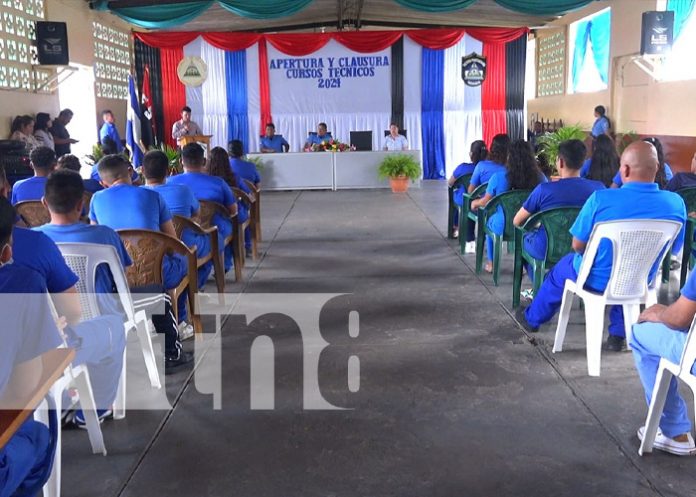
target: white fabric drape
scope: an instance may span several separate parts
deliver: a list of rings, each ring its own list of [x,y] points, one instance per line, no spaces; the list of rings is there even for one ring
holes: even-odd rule
[[[202,127],[203,124],[204,114],[203,97],[202,86],[195,87],[185,86],[187,107],[188,105],[191,109],[191,119]],[[201,49],[203,42],[202,38],[199,37],[183,47],[184,57],[194,56],[201,57]]]
[[[248,108],[249,130],[249,138],[248,151],[258,151],[260,148],[260,93],[258,44],[255,44],[246,50],[247,74],[247,92]],[[277,133],[285,135],[282,130]]]
[[[203,121],[199,123],[205,135],[212,135],[211,146],[220,146],[226,149],[228,140],[228,122],[225,57],[225,52],[203,41],[202,46],[201,57],[208,65],[208,77],[202,86],[203,107],[204,115]]]
[[[448,178],[460,163],[469,161],[470,142],[483,138],[481,111],[481,87],[471,87],[464,84],[461,75],[461,67],[462,57],[474,52],[482,55],[482,43],[466,34],[457,45],[445,50],[444,57],[444,91],[443,106],[444,118],[446,174]]]
[[[409,143],[409,147],[414,150],[422,150],[421,121],[421,71],[422,47],[405,35],[403,38],[404,62],[403,76],[404,84],[404,121],[403,125],[407,132],[407,138]]]

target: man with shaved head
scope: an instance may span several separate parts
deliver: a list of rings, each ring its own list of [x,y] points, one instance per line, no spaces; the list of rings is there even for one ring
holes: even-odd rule
[[[682,248],[686,215],[685,205],[680,196],[672,192],[662,191],[654,181],[658,166],[657,152],[652,144],[640,140],[628,146],[622,155],[620,171],[623,182],[622,189],[598,190],[589,197],[570,230],[573,237],[572,245],[575,252],[564,256],[551,270],[530,306],[525,309],[519,308],[515,318],[529,331],[536,332],[540,325],[550,321],[559,310],[566,280],[576,281],[584,252],[595,224],[607,221],[638,219],[661,219],[682,222],[682,229],[672,248],[674,254]],[[599,293],[604,291],[610,277],[613,258],[611,241],[602,239],[585,287]],[[618,352],[626,349],[622,306],[612,306],[610,316],[609,337],[603,349]]]

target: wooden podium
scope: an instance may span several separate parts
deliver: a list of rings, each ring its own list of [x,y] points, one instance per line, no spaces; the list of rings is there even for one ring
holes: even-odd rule
[[[186,135],[182,136],[178,139],[178,143],[181,148],[190,143],[197,143],[205,145],[206,150],[206,157],[209,157],[210,151],[210,140],[212,137],[212,135]]]

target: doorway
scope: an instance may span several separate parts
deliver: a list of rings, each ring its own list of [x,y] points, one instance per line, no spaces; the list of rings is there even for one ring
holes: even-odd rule
[[[69,65],[77,70],[64,82],[58,86],[60,109],[70,108],[74,113],[73,118],[67,127],[71,137],[80,141],[71,146],[71,152],[79,158],[85,165],[84,156],[92,154],[92,146],[98,142],[98,134],[95,121],[96,111],[95,82],[93,67],[73,63]]]

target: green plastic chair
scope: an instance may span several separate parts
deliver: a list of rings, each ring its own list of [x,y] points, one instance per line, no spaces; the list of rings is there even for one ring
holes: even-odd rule
[[[518,307],[520,303],[520,294],[522,282],[523,264],[526,261],[533,267],[534,281],[533,289],[535,296],[538,291],[545,276],[546,271],[551,269],[562,257],[571,252],[572,248],[572,236],[569,231],[580,211],[581,207],[559,207],[536,213],[529,217],[524,225],[520,227],[515,227],[514,267],[513,278],[513,295],[512,302],[513,308]],[[525,234],[537,230],[541,224],[547,233],[547,249],[544,259],[537,259],[533,257],[524,249],[523,238]]]
[[[472,174],[465,174],[456,179],[452,186],[448,186],[448,207],[447,236],[450,240],[454,238],[454,214],[459,208],[459,206],[455,204],[453,199],[454,193],[459,187],[463,187],[465,191],[468,187]]]
[[[693,269],[695,262],[694,258],[692,255],[692,251],[694,247],[694,233],[696,230],[696,219],[689,217],[687,219],[681,266],[680,281],[680,288],[683,288],[687,278],[689,269]]]
[[[471,211],[470,207],[471,201],[482,197],[485,193],[487,187],[487,183],[483,183],[477,187],[470,193],[465,193],[463,196],[463,202],[461,207],[460,205],[459,216],[459,229],[460,235],[459,239],[460,245],[460,253],[465,254],[466,236],[460,236],[468,232],[468,223],[477,221],[477,217],[476,213]]]
[[[680,195],[684,201],[687,213],[696,211],[696,187],[690,187],[677,190],[676,193]],[[685,239],[682,261],[680,279],[680,288],[684,285],[687,273],[687,267],[683,262],[685,260],[687,261],[688,267],[693,267],[694,263],[690,256],[691,250],[687,251],[687,241],[692,248],[693,244],[693,235],[689,240]],[[669,279],[671,258],[671,254],[669,251],[665,257],[662,264],[662,283],[668,283]]]
[[[514,229],[513,220],[515,215],[531,192],[531,190],[515,190],[503,193],[492,198],[485,207],[479,208],[477,212],[478,220],[478,224],[476,242],[476,273],[480,275],[483,264],[483,259],[485,248],[485,236],[488,235],[492,237],[494,246],[493,251],[493,282],[494,286],[498,286],[498,282],[501,252],[502,252],[502,242],[514,242]],[[503,235],[498,235],[489,230],[487,223],[490,216],[494,214],[498,206],[501,206],[505,217],[505,225]]]

